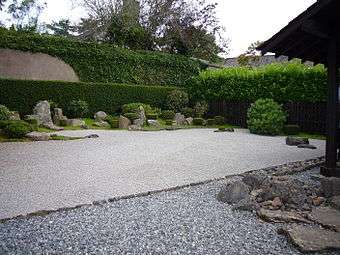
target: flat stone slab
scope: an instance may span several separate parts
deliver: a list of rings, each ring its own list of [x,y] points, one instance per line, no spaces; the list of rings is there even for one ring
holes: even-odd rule
[[[193,129],[170,132],[165,131],[153,132],[140,132],[93,130],[69,131],[58,132],[58,135],[80,137],[96,133],[100,137],[96,139],[85,139],[70,141],[58,141],[39,143],[0,143],[0,218],[9,218],[38,211],[49,210],[75,206],[118,197],[171,188],[242,173],[253,170],[324,156],[325,141],[313,140],[313,144],[317,144],[318,150],[303,150],[285,145],[285,137],[270,137],[253,135],[237,129],[225,136],[216,135],[212,129]]]
[[[322,229],[320,228],[316,228],[301,226],[295,226],[280,230],[282,233],[288,236],[288,237],[298,248],[302,252],[320,252],[328,250],[340,250],[340,233]]]
[[[337,210],[329,207],[316,207],[318,208],[313,208],[313,209],[309,216],[310,219],[320,224],[325,227],[332,229],[333,229],[338,232],[340,232],[340,211]]]
[[[261,209],[257,211],[257,215],[263,220],[268,222],[279,223],[289,223],[294,222],[311,223],[311,221],[310,221],[304,217],[303,216],[303,215],[296,212],[284,211],[276,210],[274,211],[261,208]]]

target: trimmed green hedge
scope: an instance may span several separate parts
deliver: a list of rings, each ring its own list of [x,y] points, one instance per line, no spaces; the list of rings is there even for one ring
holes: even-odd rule
[[[174,55],[157,52],[139,51],[132,51],[124,49],[108,44],[100,44],[91,42],[82,42],[65,38],[48,35],[43,35],[20,32],[0,28],[0,48],[6,48],[32,52],[36,52],[45,53],[60,58],[71,66],[78,75],[81,81],[86,82],[108,82],[147,85],[164,85],[183,86],[186,80],[191,77],[198,75],[200,68],[200,63],[180,55]]]
[[[59,107],[66,109],[69,103],[73,100],[83,100],[87,102],[89,106],[89,116],[93,116],[94,113],[100,110],[109,113],[113,113],[119,111],[122,105],[133,102],[141,102],[160,108],[165,106],[167,96],[177,87],[153,86],[142,86],[119,84],[95,83],[80,83],[53,81],[38,81],[22,80],[0,79],[0,103],[6,106],[11,110],[16,110],[23,114],[31,114],[33,108],[39,100],[51,100],[57,103]]]
[[[271,98],[280,103],[287,102],[322,102],[326,100],[327,86],[327,75],[323,66],[309,67],[296,62],[286,64],[274,64],[255,69],[241,68],[231,68],[220,70],[211,70],[202,72],[199,76],[189,80],[186,85],[187,89],[192,100],[197,101],[203,100],[210,101],[220,100],[239,101],[255,101],[261,98]]]

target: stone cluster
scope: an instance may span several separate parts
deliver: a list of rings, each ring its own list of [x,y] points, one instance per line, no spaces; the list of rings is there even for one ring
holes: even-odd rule
[[[292,173],[302,173],[311,167],[309,162],[304,167],[297,164],[295,169],[290,169],[286,166],[281,166],[281,171],[276,171],[272,169],[268,171],[251,172],[228,181],[220,191],[216,198],[221,202],[231,204],[234,210],[243,210],[256,212],[257,216],[263,220],[274,223],[297,223],[310,224],[310,226],[299,227],[295,228],[291,226],[281,229],[281,233],[286,235],[299,247],[301,251],[321,251],[330,248],[336,248],[340,249],[340,238],[335,242],[322,244],[317,236],[322,234],[330,240],[334,240],[340,236],[340,178],[328,178],[319,176],[308,176],[306,180],[299,178]],[[309,246],[308,243],[320,243],[320,245]],[[324,228],[315,228],[315,223]],[[308,239],[308,233],[311,233]]]

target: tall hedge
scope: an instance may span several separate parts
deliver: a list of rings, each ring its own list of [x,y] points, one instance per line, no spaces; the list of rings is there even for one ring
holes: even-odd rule
[[[271,98],[278,102],[322,102],[326,100],[327,86],[327,77],[326,72],[323,66],[309,67],[296,62],[285,64],[274,64],[255,69],[243,68],[231,68],[220,70],[209,70],[203,72],[198,76],[189,80],[186,85],[187,89],[193,100],[202,100],[213,101],[217,100],[240,101],[255,101],[261,98]]]
[[[190,59],[183,56],[167,54],[158,52],[138,51],[132,51],[114,46],[110,44],[102,44],[87,42],[82,42],[61,37],[20,32],[0,28],[0,48],[6,48],[32,52],[36,52],[45,53],[60,58],[71,66],[78,75],[81,81],[86,82],[108,82],[147,85],[165,85],[182,86],[188,78],[199,74],[200,64],[196,61]]]
[[[167,96],[177,87],[155,86],[143,86],[119,84],[97,83],[79,83],[51,81],[36,81],[22,80],[0,79],[0,105],[4,105],[12,110],[16,110],[23,114],[32,114],[32,110],[36,103],[41,100],[50,100],[58,104],[64,110],[71,101],[80,99],[86,101],[89,105],[89,116],[98,111],[104,111],[111,114],[119,110],[122,105],[134,102],[140,102],[161,108],[165,106]]]

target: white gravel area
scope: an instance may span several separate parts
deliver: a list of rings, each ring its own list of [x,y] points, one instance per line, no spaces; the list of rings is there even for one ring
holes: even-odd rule
[[[319,157],[324,155],[325,141],[311,140],[312,144],[317,146],[318,150],[301,149],[285,145],[285,137],[268,137],[249,134],[243,130],[238,130],[234,133],[215,133],[210,129],[192,129],[187,130],[152,132],[100,131],[96,130],[76,131],[66,131],[59,133],[64,135],[81,136],[95,133],[99,135],[99,139],[21,143],[0,143],[0,219],[8,218],[42,210],[54,210],[65,207],[70,207],[95,201],[178,186],[226,176],[277,165]]]

